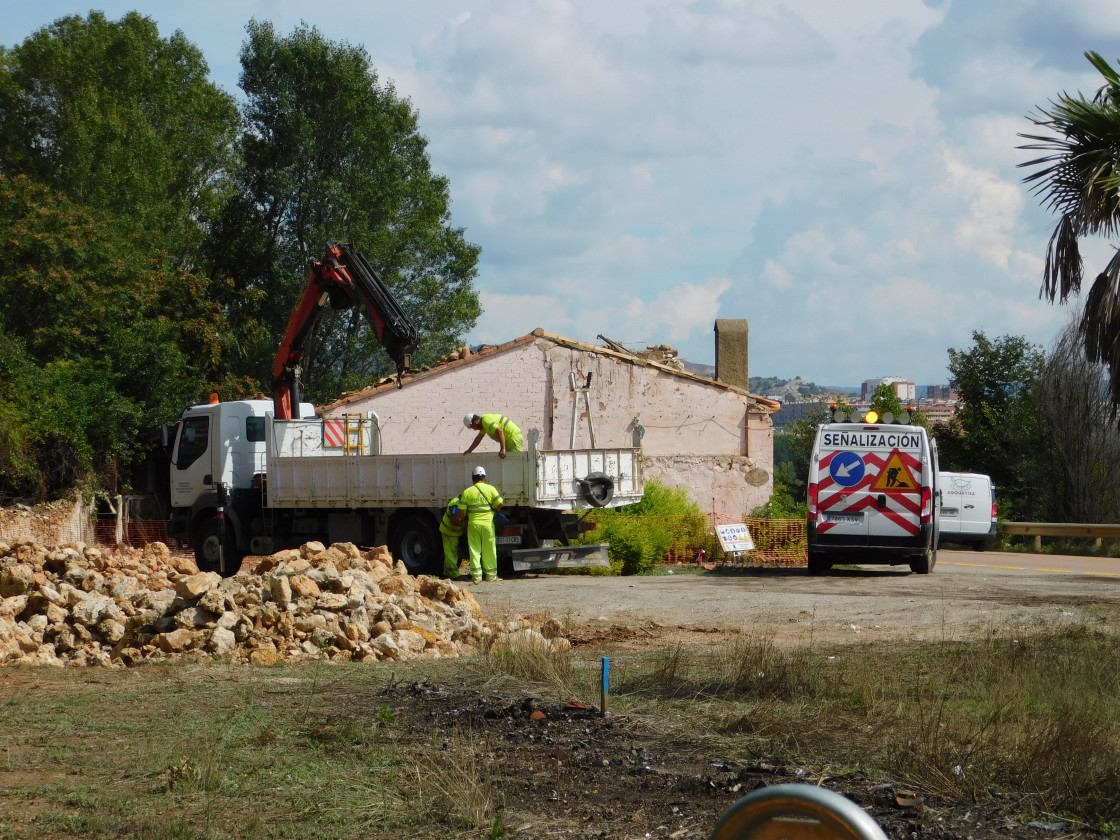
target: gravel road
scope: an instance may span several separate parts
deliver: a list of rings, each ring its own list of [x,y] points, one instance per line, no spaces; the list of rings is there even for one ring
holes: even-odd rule
[[[975,568],[977,554],[942,550],[936,570],[930,575],[913,575],[903,567],[870,567],[836,571],[824,577],[809,577],[804,569],[750,569],[704,572],[679,570],[674,574],[624,578],[535,575],[470,588],[490,618],[547,613],[565,622],[575,631],[599,630],[604,638],[611,628],[643,628],[642,636],[653,639],[685,633],[717,638],[728,633],[753,633],[781,642],[854,641],[894,638],[921,640],[966,638],[998,628],[1040,627],[1066,623],[1085,623],[1105,629],[1120,626],[1120,577],[1018,572]]]

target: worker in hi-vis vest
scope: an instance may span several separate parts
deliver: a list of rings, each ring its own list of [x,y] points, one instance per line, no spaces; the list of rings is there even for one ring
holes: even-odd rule
[[[497,413],[483,414],[468,413],[464,417],[464,423],[467,428],[477,430],[478,434],[464,454],[469,454],[478,446],[485,435],[499,443],[500,457],[505,458],[507,451],[514,452],[524,452],[524,443],[520,429],[508,418]]]
[[[467,522],[467,515],[462,505],[460,496],[456,496],[448,502],[442,519],[439,526],[442,537],[444,556],[444,576],[453,580],[459,576],[459,562],[458,549],[459,541]]]
[[[503,507],[503,500],[498,490],[486,482],[486,470],[481,466],[475,466],[472,475],[473,484],[459,494],[460,504],[466,508],[467,518],[467,529],[471,580],[475,582],[498,580],[497,571],[496,538],[494,526],[494,515]]]

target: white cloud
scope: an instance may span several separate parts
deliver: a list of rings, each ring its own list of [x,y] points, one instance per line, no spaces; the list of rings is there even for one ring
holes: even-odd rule
[[[673,342],[691,361],[711,361],[713,319],[746,316],[751,322],[751,368],[756,374],[799,375],[831,384],[857,383],[888,368],[920,382],[946,381],[946,347],[968,345],[973,328],[1048,343],[1065,312],[1038,300],[1042,258],[1053,220],[1023,188],[1018,132],[1030,129],[1024,115],[1062,90],[1093,92],[1100,78],[1081,55],[1085,48],[1120,57],[1120,7],[1110,0],[993,0],[977,3],[913,0],[610,0],[439,0],[392,4],[321,0],[313,8],[274,0],[202,0],[189,4],[156,4],[154,15],[165,35],[177,28],[201,47],[227,91],[236,88],[238,48],[248,19],[269,20],[285,35],[303,18],[330,38],[365,46],[382,81],[390,80],[417,110],[435,171],[450,179],[452,222],[483,248],[478,279],[484,313],[470,341],[504,342],[538,326],[590,342],[600,333],[628,342]],[[10,46],[73,8],[61,0],[9,4],[0,23],[0,42]],[[1086,272],[1097,271],[1112,254],[1109,242],[1089,242],[1085,248]],[[100,4],[114,20],[136,7],[125,0]],[[881,333],[901,332],[907,339],[884,344]]]
[[[632,321],[667,327],[670,340],[677,341],[688,338],[698,329],[710,331],[720,309],[720,298],[732,284],[728,278],[716,278],[704,283],[684,283],[668,288],[648,302],[634,297],[625,304],[625,315]]]
[[[946,187],[968,200],[968,214],[956,222],[956,243],[962,248],[973,251],[997,268],[1006,269],[1012,250],[1012,238],[1014,229],[1024,202],[1022,193],[1017,185],[1000,179],[994,171],[971,166],[957,150],[944,148],[943,159],[948,180]]]

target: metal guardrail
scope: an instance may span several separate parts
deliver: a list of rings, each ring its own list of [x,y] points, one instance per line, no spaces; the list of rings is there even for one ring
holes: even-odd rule
[[[999,524],[999,530],[1010,535],[1033,536],[1036,550],[1041,549],[1041,540],[1043,536],[1085,537],[1095,538],[1099,547],[1102,538],[1120,538],[1120,523],[1087,524],[1083,523],[1004,522]]]
[[[871,816],[856,804],[842,795],[824,788],[806,784],[782,784],[759,789],[740,799],[724,813],[710,836],[710,840],[773,840],[784,838],[791,840],[887,840],[887,836]]]

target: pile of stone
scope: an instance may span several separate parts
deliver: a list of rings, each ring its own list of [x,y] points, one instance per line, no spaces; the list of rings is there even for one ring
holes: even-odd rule
[[[446,580],[413,576],[382,547],[363,552],[350,543],[326,546],[314,541],[258,561],[252,570],[224,579],[214,572],[199,572],[192,560],[172,555],[162,542],[112,553],[77,543],[49,549],[28,538],[0,544],[0,664],[132,666],[143,662],[178,657],[213,657],[226,661],[266,664],[312,658],[365,661],[400,660],[416,657],[453,657],[477,650],[528,644],[561,649],[567,645],[554,621],[542,629],[514,621],[491,626],[483,620],[480,606],[468,590]]]

